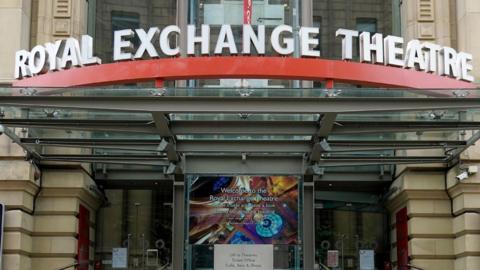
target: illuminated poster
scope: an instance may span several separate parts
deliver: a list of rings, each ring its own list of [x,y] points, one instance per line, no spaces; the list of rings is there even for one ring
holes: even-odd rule
[[[191,244],[298,244],[298,178],[290,176],[219,176],[217,177],[198,177],[191,181],[190,193],[189,240]]]

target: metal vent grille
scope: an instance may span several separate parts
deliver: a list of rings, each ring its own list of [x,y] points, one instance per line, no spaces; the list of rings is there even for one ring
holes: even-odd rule
[[[418,21],[434,21],[434,5],[433,0],[418,0],[418,17]]]
[[[71,0],[55,0],[54,3],[54,17],[60,18],[64,18],[72,16],[71,15]]]

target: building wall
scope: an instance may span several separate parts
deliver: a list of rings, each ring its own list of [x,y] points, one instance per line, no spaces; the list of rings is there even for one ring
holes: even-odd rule
[[[77,253],[77,238],[79,234],[78,215],[80,204],[90,211],[90,242],[95,243],[95,214],[100,202],[99,196],[90,188],[95,184],[82,167],[65,169],[60,166],[54,170],[41,170],[30,162],[25,160],[25,151],[3,134],[0,138],[0,202],[6,204],[5,223],[5,234],[2,263],[3,269],[14,270],[50,270],[69,265],[75,262]],[[71,36],[77,37],[86,32],[86,14],[87,0],[2,0],[0,4],[0,35],[5,38],[0,50],[0,84],[8,84],[12,81],[14,69],[14,57],[16,50],[29,49],[35,45]],[[90,243],[90,259],[93,259],[93,245]],[[20,136],[25,135],[20,128],[15,131]]]
[[[460,164],[448,170],[433,166],[423,166],[420,170],[417,166],[400,167],[401,173],[391,187],[398,189],[390,198],[388,205],[392,215],[391,237],[392,247],[391,254],[393,263],[397,268],[397,246],[395,226],[395,214],[400,209],[406,206],[408,215],[408,251],[411,264],[428,269],[464,269],[468,270],[480,269],[480,199],[480,176],[472,175],[465,181],[459,181],[454,177],[469,165],[478,166],[478,157],[480,146],[474,144],[462,154]],[[480,1],[472,0],[451,1],[447,0],[413,0],[403,2],[401,7],[402,13],[402,33],[407,40],[416,38],[425,41],[434,42],[444,46],[450,46],[462,51],[471,53],[474,57],[474,75],[478,84],[480,72],[478,58],[480,54],[480,42],[478,35],[474,34],[480,19]]]
[[[320,47],[322,57],[331,58],[341,58],[341,39],[335,37],[335,31],[340,28],[353,29],[357,29],[357,22],[363,19],[368,19],[375,20],[376,26],[376,31],[385,35],[392,34],[392,6],[391,1],[379,0],[340,0],[336,1],[322,0],[313,0],[313,25],[321,28]],[[355,48],[354,54],[358,56],[357,48]]]
[[[16,51],[20,49],[29,49],[29,40],[31,11],[31,0],[4,0],[0,2],[0,36],[7,39],[3,39],[2,45],[0,47],[0,66],[2,67],[0,70],[0,84],[8,84],[13,77],[14,63],[14,56]]]
[[[176,1],[172,0],[164,0],[160,1],[144,0],[131,1],[125,0],[97,0],[95,19],[95,52],[100,58],[107,62],[112,62],[112,56],[113,40],[112,19],[115,14],[120,16],[130,17],[134,20],[130,24],[126,22],[125,26],[131,26],[135,24],[135,20],[137,20],[139,28],[147,29],[155,26],[161,29],[168,25],[176,24]]]

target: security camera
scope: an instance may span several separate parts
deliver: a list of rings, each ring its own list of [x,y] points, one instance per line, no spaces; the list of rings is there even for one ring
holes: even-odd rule
[[[478,166],[468,166],[467,171],[469,175],[474,174],[476,174],[478,171]]]
[[[468,177],[469,176],[467,171],[463,171],[463,172],[456,176],[456,179],[460,181],[467,179]]]

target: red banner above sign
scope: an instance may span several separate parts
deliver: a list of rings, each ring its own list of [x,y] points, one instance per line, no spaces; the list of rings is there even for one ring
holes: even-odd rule
[[[65,87],[110,85],[148,81],[158,81],[198,79],[241,78],[250,79],[275,79],[292,80],[331,81],[376,87],[431,89],[468,89],[477,88],[474,84],[446,77],[418,71],[387,66],[353,62],[312,58],[272,57],[240,56],[220,56],[212,57],[165,58],[146,60],[120,62],[77,68],[49,73],[13,82],[14,87]]]
[[[243,23],[246,24],[251,24],[251,21],[253,9],[253,0],[244,0],[243,5],[243,11],[244,19]]]

